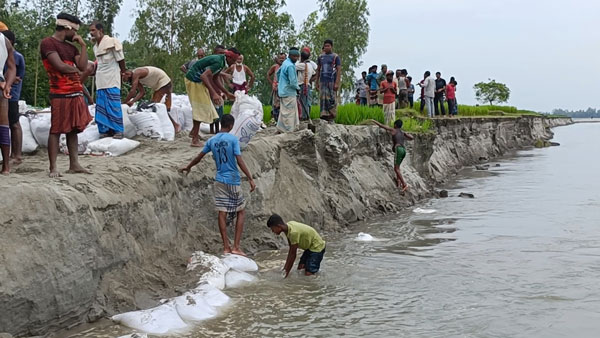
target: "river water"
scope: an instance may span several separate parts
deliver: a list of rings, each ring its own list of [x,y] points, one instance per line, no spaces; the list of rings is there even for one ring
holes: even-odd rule
[[[494,162],[488,171],[465,170],[444,188],[449,190],[450,198],[432,200],[414,208],[437,210],[430,214],[422,214],[409,210],[390,217],[350,227],[350,232],[326,238],[328,245],[320,276],[308,278],[295,273],[283,281],[279,271],[284,262],[286,251],[261,253],[255,257],[262,269],[259,282],[227,292],[236,302],[217,318],[205,322],[185,337],[383,337],[600,337],[600,128],[600,124],[577,124],[572,126],[556,128],[554,141],[562,143],[560,147],[521,151]],[[99,337],[130,333],[128,329],[109,326],[88,331],[82,335]],[[362,242],[354,240],[358,232],[368,233],[382,241]],[[459,192],[473,192],[475,199],[457,198]]]

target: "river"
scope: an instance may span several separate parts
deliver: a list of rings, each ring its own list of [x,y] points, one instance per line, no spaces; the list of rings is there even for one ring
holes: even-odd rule
[[[600,335],[600,148],[600,124],[577,124],[572,126],[556,128],[554,141],[562,143],[559,147],[520,151],[492,162],[488,171],[466,169],[444,187],[450,194],[449,198],[432,200],[414,207],[436,211],[430,214],[416,213],[412,210],[350,227],[348,232],[326,237],[328,247],[320,275],[310,278],[294,273],[284,281],[279,272],[287,251],[265,252],[254,257],[261,267],[260,282],[227,292],[236,302],[217,318],[206,322],[184,337],[367,337],[596,337]],[[81,332],[79,336],[109,337],[132,332],[127,329],[109,324]],[[362,242],[354,240],[358,232],[368,233],[382,241]],[[474,199],[456,197],[461,192],[474,193]]]

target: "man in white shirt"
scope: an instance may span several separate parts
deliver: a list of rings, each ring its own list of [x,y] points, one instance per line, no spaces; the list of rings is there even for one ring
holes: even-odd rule
[[[425,71],[424,78],[418,85],[424,88],[424,99],[428,114],[429,118],[433,118],[434,114],[434,109],[433,102],[435,94],[435,80],[431,76],[430,71]]]
[[[298,97],[298,105],[300,108],[300,120],[306,120],[310,122],[311,96],[312,83],[316,77],[317,64],[309,59],[310,55],[310,49],[307,47],[303,47],[301,54],[301,60],[295,64],[297,73],[298,83],[300,90]]]
[[[121,105],[121,76],[126,70],[122,44],[117,39],[104,34],[103,25],[99,22],[95,21],[90,26],[90,34],[94,43],[93,50],[96,57],[96,66],[95,79],[97,91],[95,119],[101,136],[112,136],[115,138],[122,138],[124,129]]]

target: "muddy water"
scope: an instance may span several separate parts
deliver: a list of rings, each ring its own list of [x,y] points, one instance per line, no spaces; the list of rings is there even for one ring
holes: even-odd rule
[[[351,232],[327,238],[328,248],[319,277],[309,278],[295,274],[283,281],[279,271],[285,258],[285,252],[266,252],[255,257],[261,266],[260,282],[243,288],[226,292],[236,301],[220,317],[206,322],[184,337],[360,337],[600,337],[600,158],[600,124],[579,124],[555,129],[555,139],[562,146],[523,151],[493,163],[489,171],[466,170],[448,187],[450,198],[431,201],[417,207],[437,210],[430,214],[418,214],[411,210],[383,219],[351,227]],[[84,332],[80,336],[109,337],[133,332],[125,328],[103,325]],[[354,240],[358,232],[367,232],[381,241],[359,242]],[[459,192],[475,193],[475,199],[457,198]]]

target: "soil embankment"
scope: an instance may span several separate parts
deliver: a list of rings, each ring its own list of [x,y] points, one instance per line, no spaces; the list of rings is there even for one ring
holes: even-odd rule
[[[97,319],[106,315],[155,305],[159,298],[172,296],[186,287],[183,279],[186,260],[193,251],[221,252],[221,244],[213,209],[211,184],[214,174],[213,159],[207,159],[185,177],[176,172],[176,168],[190,160],[196,153],[185,136],[169,143],[143,142],[142,146],[133,152],[118,158],[82,157],[81,162],[93,170],[94,175],[67,175],[54,181],[47,178],[47,161],[44,153],[26,157],[25,162],[9,177],[0,180],[3,194],[3,211],[0,215],[0,331],[20,335],[38,335]],[[390,138],[379,129],[371,126],[344,126],[319,123],[315,135],[309,129],[286,135],[274,135],[268,130],[257,136],[242,154],[255,178],[257,189],[248,199],[246,227],[242,246],[248,252],[281,247],[284,243],[272,235],[264,225],[271,212],[280,213],[284,218],[301,220],[325,232],[343,231],[349,223],[377,214],[395,211],[432,196],[434,185],[463,167],[501,155],[510,150],[530,146],[538,139],[551,139],[550,127],[572,123],[570,119],[546,119],[535,117],[516,118],[468,118],[436,120],[433,134],[417,135],[413,142],[408,142],[408,156],[401,168],[412,189],[403,195],[394,187]],[[60,157],[60,168],[66,168],[67,158]],[[247,193],[249,187],[244,180],[243,187]]]

